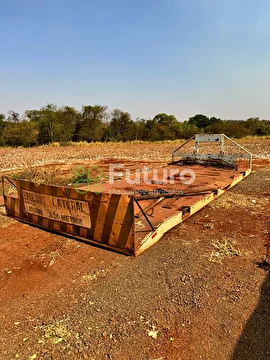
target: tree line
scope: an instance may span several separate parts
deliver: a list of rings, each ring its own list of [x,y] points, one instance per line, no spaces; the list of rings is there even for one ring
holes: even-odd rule
[[[84,141],[88,142],[129,141],[141,140],[142,141],[156,141],[180,139],[187,139],[198,133],[223,133],[230,137],[238,138],[250,135],[253,136],[261,136],[270,135],[270,121],[257,118],[250,118],[246,120],[225,120],[200,114],[194,116],[183,122],[179,122],[174,115],[169,115],[165,113],[158,114],[152,119],[139,119],[133,120],[128,112],[123,111],[119,109],[109,110],[106,106],[100,105],[89,105],[85,106],[79,111],[73,107],[67,106],[59,107],[54,104],[48,104],[38,110],[29,110],[21,115],[14,111],[9,111],[8,115],[0,114],[0,146],[31,146],[47,144],[57,142],[62,144],[73,141],[74,142]]]

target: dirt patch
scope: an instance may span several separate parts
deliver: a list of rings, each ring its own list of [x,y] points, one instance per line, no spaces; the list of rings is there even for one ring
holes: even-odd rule
[[[270,188],[270,169],[261,163],[250,176],[220,198],[169,232],[153,247],[137,258],[128,257],[47,232],[6,218],[0,208],[0,234],[0,303],[1,309],[0,348],[0,359],[91,359],[144,360],[243,359],[267,359],[270,351],[269,314],[270,292],[269,279],[266,272],[256,264],[265,258],[270,213],[269,198],[264,195]],[[211,261],[211,254],[220,253],[221,261]]]
[[[110,159],[110,162],[116,161],[117,162],[122,159],[126,161],[167,162],[171,160],[171,154],[178,146],[184,142],[183,140],[177,140],[158,143],[97,143],[99,144],[92,143],[85,146],[73,146],[59,147],[43,146],[32,148],[0,148],[0,170],[3,172],[8,172],[34,166],[81,163],[84,162],[89,164],[103,160]],[[269,163],[270,153],[270,139],[257,137],[239,139],[237,142],[251,152],[255,158],[264,164]],[[229,151],[234,150],[230,146]],[[192,149],[188,146],[187,151]]]

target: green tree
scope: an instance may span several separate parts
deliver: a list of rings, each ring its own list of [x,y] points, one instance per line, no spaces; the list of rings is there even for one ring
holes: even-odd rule
[[[158,140],[166,140],[175,139],[177,136],[176,137],[177,131],[178,126],[179,128],[179,124],[177,120],[174,115],[168,115],[165,113],[159,113],[161,114],[157,114],[154,118],[154,122],[155,120],[157,125],[159,135],[158,136]]]
[[[56,125],[57,111],[58,109],[56,104],[47,104],[45,107],[41,108],[41,117],[40,119],[42,127],[40,128],[44,131],[40,132],[40,134],[44,139],[48,138],[48,142],[52,143],[53,142],[57,141],[56,136]]]
[[[56,116],[55,135],[56,141],[64,142],[68,142],[71,141],[74,135],[76,129],[76,125],[81,119],[81,115],[77,110],[72,107],[66,106],[63,107],[57,110]]]
[[[245,125],[247,129],[249,129],[251,135],[260,136],[269,135],[270,133],[270,123],[269,121],[261,120],[257,117],[253,118],[250,118],[245,121]]]
[[[165,113],[159,113],[152,119],[145,121],[139,125],[141,126],[140,133],[143,134],[143,139],[153,141],[169,140],[179,138],[180,131],[182,124],[178,122],[174,115],[169,115]]]
[[[146,125],[146,120],[144,119],[135,119],[137,120],[133,122],[133,128],[134,140],[147,140],[145,125]]]
[[[160,136],[159,127],[157,121],[154,119],[150,119],[145,122],[145,129],[144,133],[145,135],[143,140],[154,141],[160,140]]]
[[[209,119],[210,125],[215,124],[221,121],[221,119],[220,118],[212,117]]]
[[[41,144],[45,144],[57,141],[56,136],[57,113],[58,109],[56,104],[48,104],[39,110],[29,110],[25,112],[24,117],[27,120],[36,124],[38,128],[38,142]]]
[[[112,137],[115,140],[120,141],[124,141],[131,140],[130,131],[132,127],[132,122],[131,117],[129,113],[118,109],[114,109],[113,111],[112,109],[111,116],[110,125]]]
[[[199,129],[205,128],[210,125],[210,121],[209,117],[206,116],[201,114],[198,114],[194,116],[190,118],[189,118],[188,122],[189,124],[197,126]]]
[[[5,125],[5,116],[4,114],[0,114],[0,146],[3,146],[4,144],[3,132]]]
[[[26,147],[35,145],[37,142],[38,134],[38,130],[36,124],[28,121],[22,120],[24,121],[18,122],[7,122],[5,128],[4,126],[3,134],[3,138],[6,145],[15,146],[24,146]]]
[[[75,130],[77,118],[81,115],[74,108],[67,106],[60,108],[53,104],[48,104],[39,110],[29,110],[25,112],[24,117],[26,119],[36,123],[38,127],[39,131],[39,143],[43,144],[53,142],[64,142],[71,141]]]
[[[223,122],[224,126],[223,133],[230,137],[239,138],[249,135],[249,130],[246,128],[245,123],[244,121],[228,120]]]
[[[196,134],[200,133],[200,131],[196,125],[195,124],[191,124],[187,121],[184,121],[180,129],[179,138],[188,139],[195,135]]]
[[[107,117],[107,107],[102,105],[96,105],[92,106],[88,105],[89,106],[83,106],[82,111],[82,116],[81,120],[77,122],[75,132],[77,135],[77,139],[89,141],[101,141],[103,136],[104,127],[104,123]]]
[[[217,134],[221,134],[225,133],[227,129],[226,122],[227,121],[220,120],[217,122],[215,122],[211,124],[206,128],[206,132],[208,133]]]
[[[20,120],[20,118],[19,113],[15,112],[14,110],[10,110],[8,113],[8,116],[7,121],[12,122],[19,122]]]

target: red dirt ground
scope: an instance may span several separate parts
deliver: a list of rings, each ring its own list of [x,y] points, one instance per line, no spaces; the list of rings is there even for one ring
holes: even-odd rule
[[[0,298],[1,314],[0,343],[0,359],[36,359],[146,360],[241,359],[250,360],[270,358],[270,285],[268,273],[256,264],[264,259],[269,239],[270,203],[270,160],[255,159],[254,171],[248,178],[217,200],[166,234],[156,245],[137,258],[129,257],[50,233],[5,217],[4,208],[0,207]]]

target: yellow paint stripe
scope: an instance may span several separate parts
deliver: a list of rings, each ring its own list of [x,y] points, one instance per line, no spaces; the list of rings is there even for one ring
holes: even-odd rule
[[[17,198],[16,197],[15,204],[15,216],[18,217],[20,216],[20,200]]]
[[[128,240],[127,240],[125,248],[134,251],[135,247],[135,241],[134,226],[132,226],[130,230],[129,237],[128,235]]]
[[[109,245],[117,246],[118,239],[120,234],[123,223],[128,205],[129,203],[129,198],[125,196],[121,196],[117,209],[114,219],[114,220],[109,241]]]
[[[105,193],[102,193],[100,202],[99,207],[96,223],[95,225],[94,236],[93,235],[94,240],[101,242],[102,232],[103,234],[103,228],[105,224],[106,215],[108,208],[110,197],[111,196]]]

